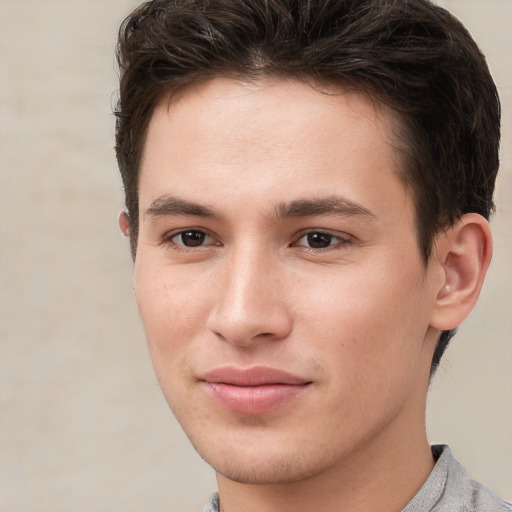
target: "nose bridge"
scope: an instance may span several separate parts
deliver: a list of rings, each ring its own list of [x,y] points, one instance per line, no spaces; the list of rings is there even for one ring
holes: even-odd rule
[[[279,257],[267,249],[249,241],[232,249],[230,253],[225,259],[222,271],[223,278],[219,284],[217,299],[209,320],[209,328],[218,335],[231,342],[239,345],[250,343],[257,337],[274,338],[278,339],[286,336],[291,328],[291,316],[286,304],[284,290],[279,286],[280,264]]]

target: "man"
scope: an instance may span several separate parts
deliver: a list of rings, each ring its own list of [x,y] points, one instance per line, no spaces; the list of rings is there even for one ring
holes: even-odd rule
[[[445,11],[424,0],[157,0],[140,5],[122,25],[118,46],[121,80],[116,149],[125,188],[127,211],[119,215],[120,228],[130,238],[134,264],[134,290],[156,372],[167,402],[198,452],[215,469],[219,490],[203,511],[419,511],[512,510],[482,485],[471,481],[446,446],[429,447],[425,430],[425,404],[429,381],[451,336],[475,304],[491,258],[492,246],[488,221],[498,164],[499,100],[483,56],[465,29]]]

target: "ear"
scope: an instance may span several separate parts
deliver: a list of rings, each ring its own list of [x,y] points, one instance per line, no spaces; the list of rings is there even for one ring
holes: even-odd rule
[[[448,330],[457,327],[469,314],[477,301],[492,255],[492,238],[488,221],[479,215],[474,213],[464,214],[452,227],[440,235],[436,241],[433,251],[434,264],[438,266],[440,279],[436,283],[434,291],[436,293],[434,306],[432,310],[430,326],[440,330]]]
[[[128,214],[125,210],[123,210],[119,213],[118,218],[118,225],[122,233],[127,238],[130,234],[130,222]]]

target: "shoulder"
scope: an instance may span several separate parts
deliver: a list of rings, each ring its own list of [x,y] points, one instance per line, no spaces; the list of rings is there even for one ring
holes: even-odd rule
[[[489,489],[480,483],[470,479],[464,468],[454,457],[449,447],[445,445],[432,446],[432,452],[436,462],[433,471],[423,486],[403,512],[512,512],[512,505],[500,499]]]
[[[208,502],[202,510],[202,512],[219,512],[219,498],[218,493],[214,493],[210,498]]]
[[[512,512],[512,504],[505,502],[498,497],[488,488],[482,484],[476,481],[468,479],[468,483],[465,489],[464,501],[462,511],[465,512]]]
[[[512,505],[502,500],[498,497],[488,488],[484,485],[474,480],[470,479],[467,473],[461,464],[456,460],[448,446],[444,445],[441,445],[432,447],[433,454],[440,454],[436,466],[439,464],[446,468],[446,483],[443,495],[439,503],[439,508],[433,509],[437,512],[452,511],[456,510],[462,512],[512,512]]]

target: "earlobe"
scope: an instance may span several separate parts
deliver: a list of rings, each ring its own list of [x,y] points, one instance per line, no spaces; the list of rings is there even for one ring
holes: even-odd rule
[[[488,221],[478,214],[470,213],[462,216],[455,224],[440,235],[436,242],[434,253],[435,264],[440,267],[442,277],[434,291],[436,295],[431,317],[431,326],[440,330],[448,330],[456,327],[469,315],[477,300],[492,256],[492,239]]]
[[[125,210],[123,210],[119,213],[118,220],[118,224],[121,231],[124,236],[128,237],[130,234],[130,222],[128,214]]]

